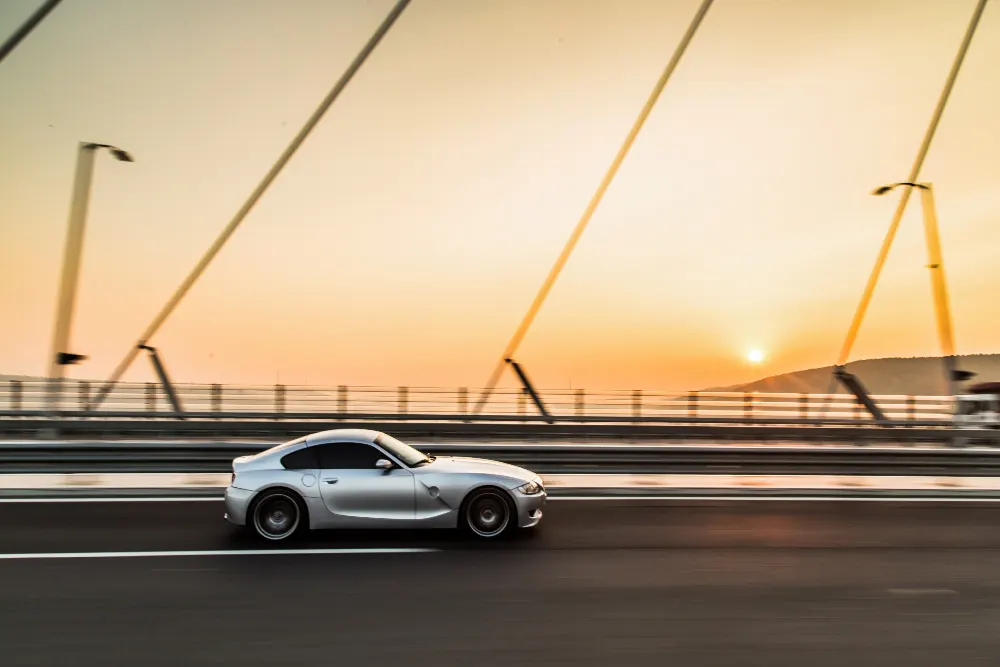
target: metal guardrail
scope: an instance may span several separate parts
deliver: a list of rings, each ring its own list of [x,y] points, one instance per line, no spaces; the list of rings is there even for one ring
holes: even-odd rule
[[[316,418],[357,418],[361,415],[380,415],[399,421],[416,414],[446,419],[482,420],[484,416],[469,413],[480,390],[475,388],[377,387],[316,387],[287,385],[245,386],[214,384],[175,384],[176,395],[186,412],[222,418],[234,415],[264,417],[275,420],[302,419],[304,415],[322,415]],[[869,414],[848,394],[713,392],[657,392],[637,390],[598,391],[578,390],[542,390],[538,391],[551,414],[561,420],[634,419],[779,421],[816,420],[867,422]],[[168,415],[172,409],[163,388],[155,383],[118,383],[97,410],[89,413],[85,410],[98,385],[88,381],[64,379],[59,413],[98,418],[128,413],[140,418]],[[891,420],[899,421],[946,421],[951,419],[953,400],[950,396],[874,396],[875,401]],[[0,417],[29,416],[53,410],[48,404],[46,381],[0,381]],[[482,411],[486,415],[499,415],[508,420],[537,420],[537,414],[523,390],[497,389]]]
[[[794,474],[853,475],[1000,476],[1000,450],[921,447],[875,447],[863,449],[849,447],[636,445],[535,443],[452,443],[419,444],[420,450],[440,456],[453,455],[487,458],[524,466],[543,474],[568,473],[648,473],[707,474],[732,473],[758,475]],[[26,442],[0,442],[0,464],[5,473],[32,472],[229,472],[232,458],[264,450],[274,444],[248,441],[201,443],[179,441],[99,442]]]
[[[473,416],[466,414],[448,413],[370,413],[304,412],[274,414],[269,412],[159,412],[155,413],[120,411],[64,411],[26,410],[18,411],[0,410],[0,418],[73,421],[90,420],[126,420],[173,424],[182,421],[232,422],[262,420],[278,422],[287,421],[311,421],[329,423],[349,422],[373,424],[388,422],[449,422],[480,423],[501,422],[527,424],[558,423],[593,424],[597,423],[618,424],[793,425],[829,426],[887,426],[871,419],[808,418],[761,416],[684,416],[657,414],[636,416],[622,415],[548,415],[482,414]],[[949,420],[917,419],[897,422],[891,425],[905,428],[950,427],[954,423]]]
[[[369,421],[350,419],[328,422],[328,416],[317,415],[312,419],[229,418],[163,419],[118,417],[98,419],[54,419],[44,416],[0,419],[0,437],[91,438],[234,438],[259,437],[286,439],[328,429],[343,428],[366,428],[384,431],[403,437],[479,440],[490,439],[544,440],[575,439],[671,439],[733,441],[922,442],[941,443],[970,436],[970,432],[948,428],[946,422],[916,422],[902,426],[878,426],[862,422],[836,423],[821,421],[790,423],[779,420],[753,422],[716,418],[686,422],[666,417],[662,422],[649,418],[594,419],[596,421],[556,420],[552,424],[512,421],[510,417],[492,416],[476,421],[464,421],[460,415],[449,419],[433,418],[394,420],[392,415],[372,415]],[[998,431],[977,432],[977,437],[992,438]]]

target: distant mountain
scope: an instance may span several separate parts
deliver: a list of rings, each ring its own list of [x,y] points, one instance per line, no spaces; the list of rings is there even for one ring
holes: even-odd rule
[[[944,395],[948,393],[943,363],[940,357],[916,357],[912,358],[888,358],[865,360],[849,363],[846,369],[860,378],[870,392],[875,395]],[[707,391],[749,391],[783,393],[825,393],[830,391],[833,369],[832,365],[773,376],[745,384],[715,388]],[[958,368],[978,373],[969,383],[993,381],[1000,381],[1000,354],[984,354],[958,357]],[[847,393],[838,383],[833,393]]]

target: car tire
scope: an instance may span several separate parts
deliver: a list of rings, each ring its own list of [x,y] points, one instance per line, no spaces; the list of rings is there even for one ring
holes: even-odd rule
[[[496,539],[513,532],[517,525],[517,513],[512,501],[506,493],[500,489],[491,487],[474,490],[462,504],[460,516],[460,525],[466,533],[480,539]]]
[[[305,505],[300,496],[294,491],[279,488],[265,491],[254,502],[250,510],[248,524],[259,537],[272,541],[279,541],[288,539],[299,533],[303,527],[309,525]]]

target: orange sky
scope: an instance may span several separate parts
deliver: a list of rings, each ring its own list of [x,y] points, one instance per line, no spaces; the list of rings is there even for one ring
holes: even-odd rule
[[[155,340],[177,381],[397,385],[482,385],[697,8],[697,0],[416,0]],[[542,387],[681,389],[725,384],[834,361],[897,200],[868,194],[877,185],[905,177],[975,3],[969,0],[717,0],[517,356]],[[0,67],[0,373],[42,374],[46,367],[77,140],[115,143],[135,154],[134,165],[98,158],[72,349],[92,357],[72,375],[105,377],[303,123],[390,7],[390,0],[145,0],[91,0],[63,3]],[[992,305],[1000,284],[1000,76],[1000,8],[988,5],[923,172],[935,184],[960,353],[996,352],[1000,315]],[[936,354],[937,348],[919,212],[914,198],[853,357]],[[6,0],[0,7],[0,36],[12,33],[39,0]],[[768,351],[766,363],[753,368],[744,359],[752,347]],[[150,377],[143,360],[126,378]]]

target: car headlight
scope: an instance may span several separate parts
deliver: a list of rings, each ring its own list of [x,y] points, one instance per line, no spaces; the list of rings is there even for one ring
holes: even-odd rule
[[[540,480],[534,480],[518,487],[517,490],[526,495],[537,495],[543,491],[543,487]]]

